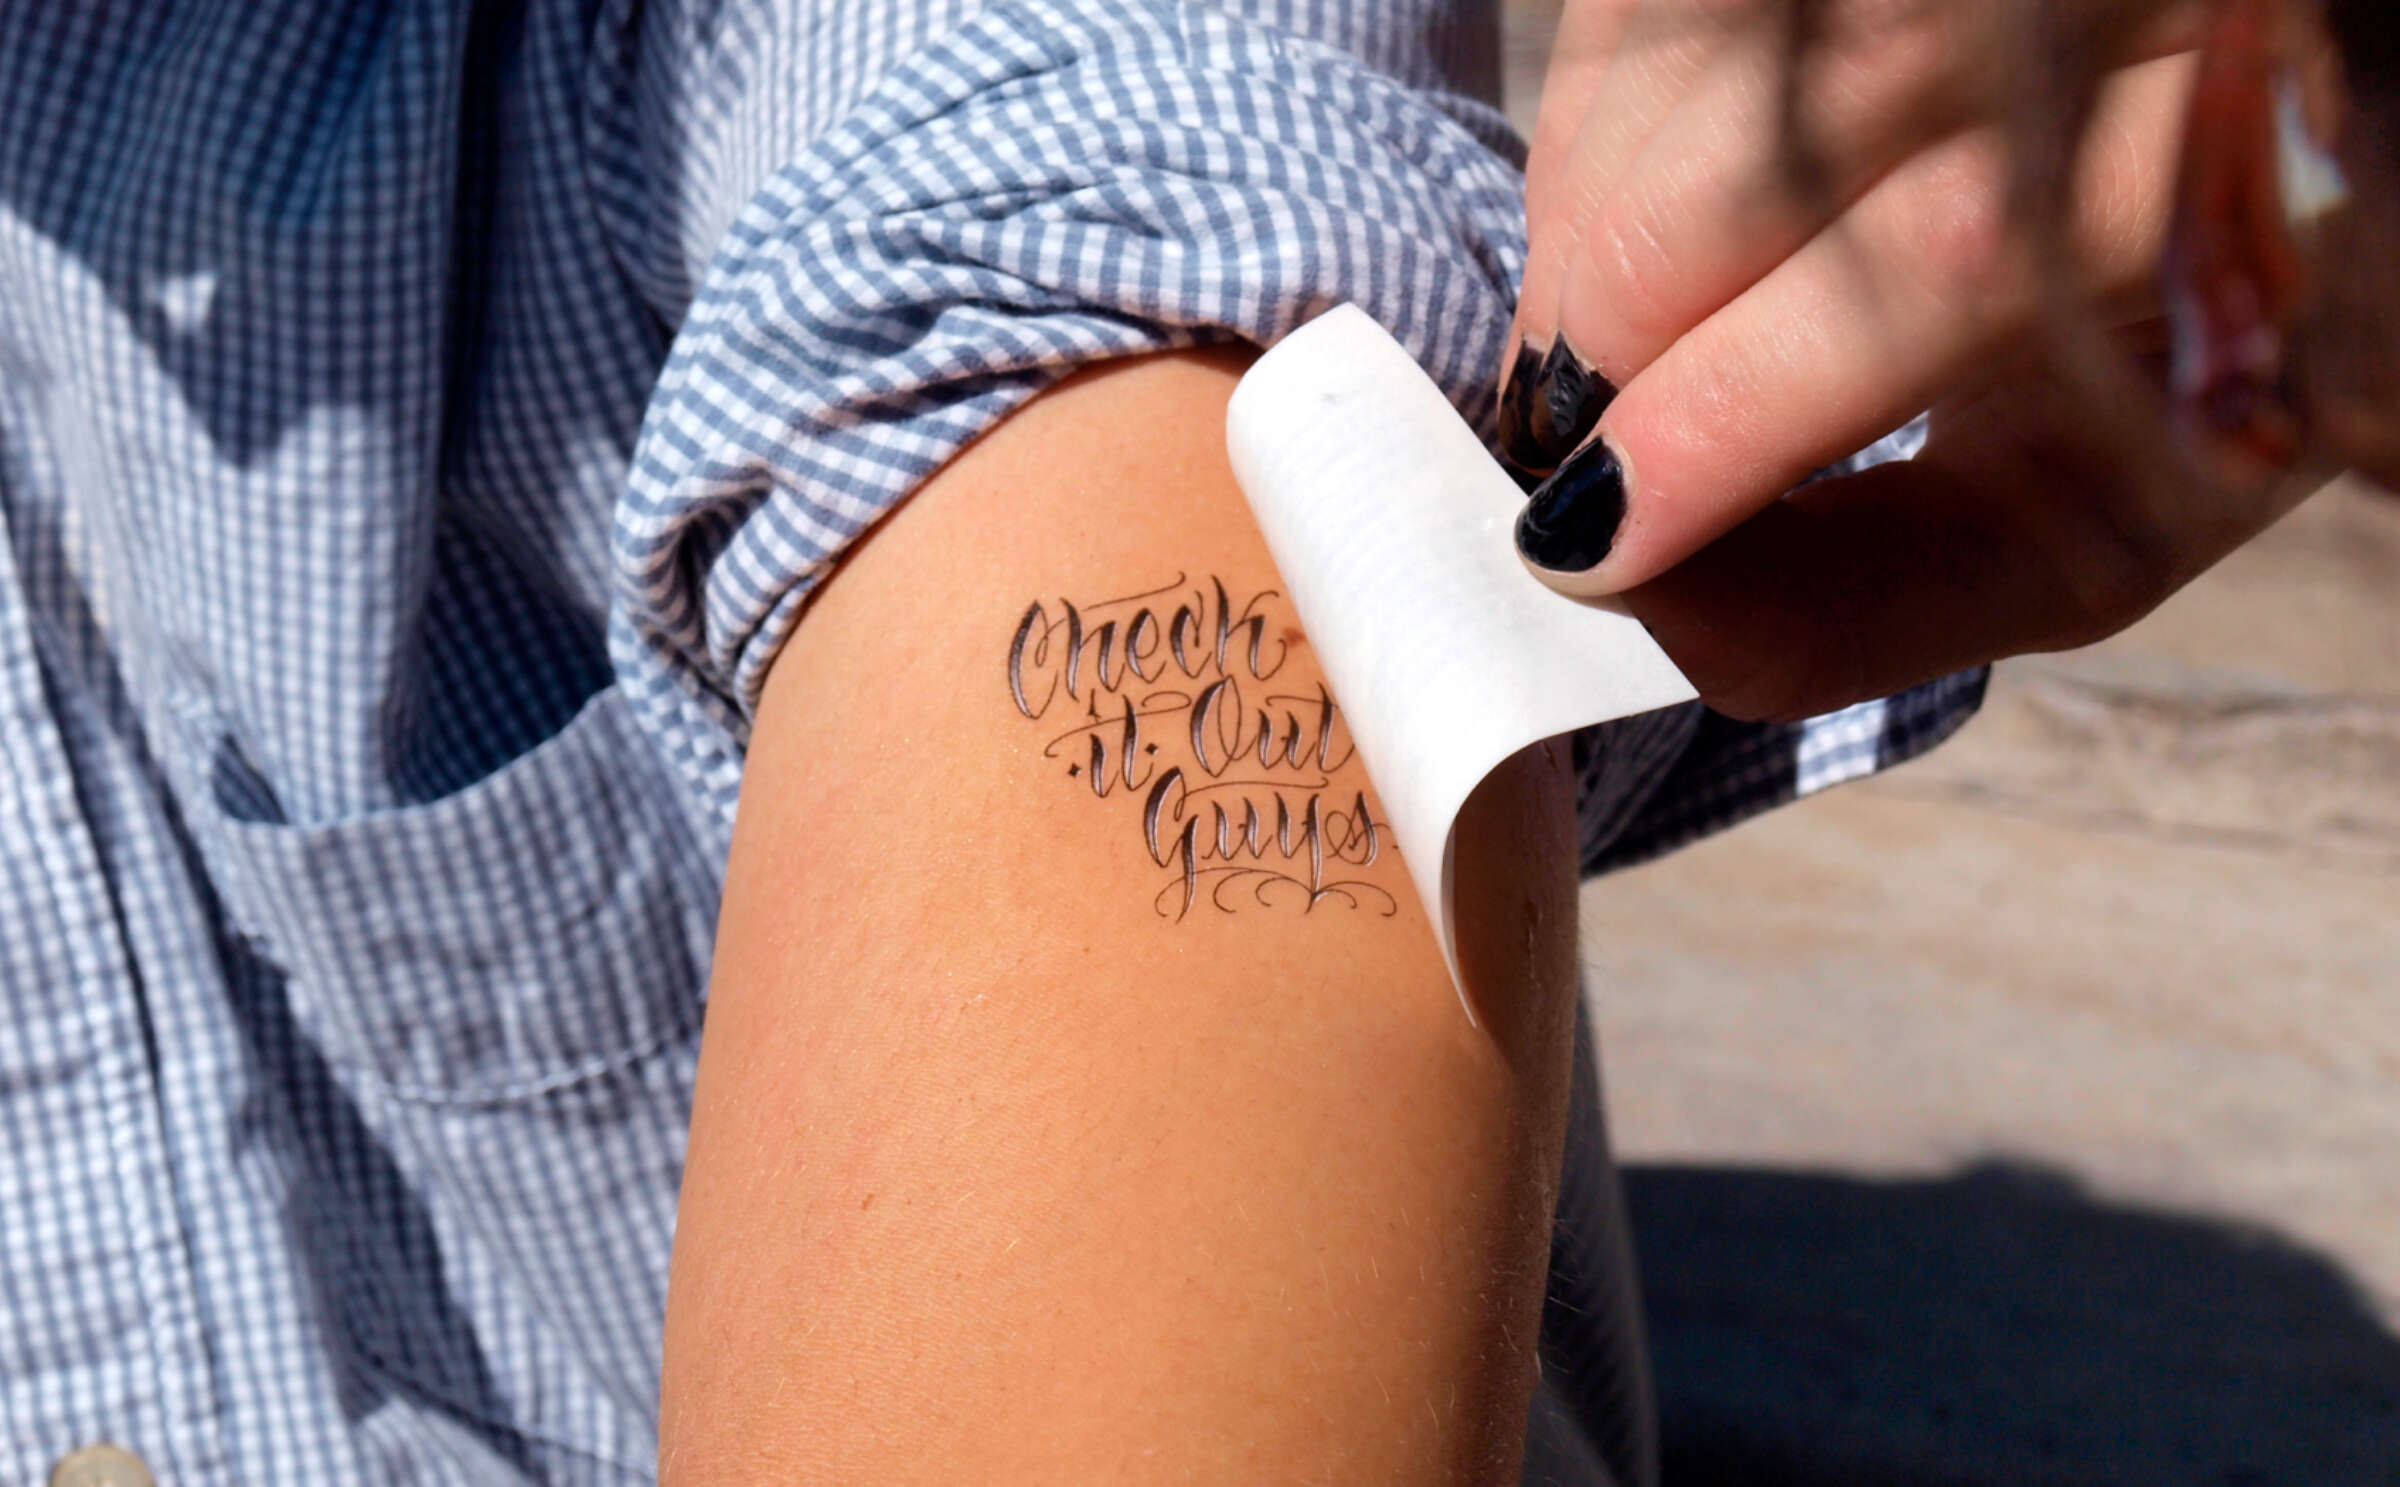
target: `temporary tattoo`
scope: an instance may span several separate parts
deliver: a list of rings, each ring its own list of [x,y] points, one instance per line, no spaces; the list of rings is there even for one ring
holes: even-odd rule
[[[1323,684],[1275,686],[1296,636],[1278,612],[1276,590],[1259,590],[1238,603],[1218,578],[1197,584],[1182,575],[1160,588],[1100,602],[1033,602],[1024,612],[1007,647],[1006,674],[1010,697],[1022,717],[1054,726],[1041,749],[1085,795],[1122,814],[1165,879],[1153,902],[1159,914],[1181,921],[1200,902],[1231,913],[1243,902],[1314,909],[1327,900],[1392,916],[1398,904],[1384,887],[1346,874],[1393,850],[1388,825],[1373,813],[1340,710]]]

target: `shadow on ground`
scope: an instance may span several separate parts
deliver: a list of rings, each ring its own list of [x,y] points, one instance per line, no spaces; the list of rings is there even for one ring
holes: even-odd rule
[[[2172,1484],[2176,1487],[2393,1487],[2400,1482],[2400,1343],[2335,1264],[2264,1231],[2103,1204],[2057,1174],[1990,1164],[1934,1181],[1875,1181],[1761,1169],[1634,1166],[1625,1175],[1643,1271],[1660,1391],[1668,1486],[1925,1487],[1979,1484]]]

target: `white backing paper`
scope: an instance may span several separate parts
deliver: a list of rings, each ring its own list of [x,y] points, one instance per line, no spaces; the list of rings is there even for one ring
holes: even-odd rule
[[[1361,310],[1344,305],[1288,336],[1245,375],[1227,412],[1230,459],[1337,700],[1455,979],[1450,850],[1453,823],[1471,792],[1495,767],[1528,745],[1581,727],[1686,701],[1696,692],[1636,621],[1559,597],[1524,571],[1510,533],[1525,498],[1436,386],[1401,347]]]

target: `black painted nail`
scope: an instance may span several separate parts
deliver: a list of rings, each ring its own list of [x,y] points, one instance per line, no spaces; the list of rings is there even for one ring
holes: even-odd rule
[[[1618,391],[1614,385],[1582,361],[1561,337],[1538,361],[1530,347],[1520,347],[1502,404],[1502,449],[1505,457],[1522,470],[1549,473],[1587,437]]]
[[[1546,437],[1554,462],[1563,460],[1587,438],[1617,394],[1616,386],[1583,361],[1562,338],[1554,344],[1543,365],[1541,411],[1547,426]]]
[[[1499,414],[1500,450],[1513,473],[1525,471],[1541,461],[1541,451],[1533,442],[1531,417],[1541,372],[1542,358],[1529,344],[1520,343],[1502,393]]]
[[[1597,440],[1578,451],[1535,491],[1516,522],[1515,539],[1519,552],[1534,565],[1553,572],[1578,573],[1590,570],[1607,557],[1626,512],[1627,499],[1622,462],[1603,440]]]

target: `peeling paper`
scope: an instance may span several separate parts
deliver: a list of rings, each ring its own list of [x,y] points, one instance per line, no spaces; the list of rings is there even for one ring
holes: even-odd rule
[[[1636,621],[1560,597],[1529,576],[1514,552],[1511,530],[1525,498],[1441,392],[1398,343],[1360,309],[1344,305],[1286,337],[1244,376],[1227,411],[1230,459],[1346,721],[1462,998],[1454,939],[1451,838],[1458,811],[1495,767],[1529,745],[1579,728],[1691,700],[1697,693]]]

